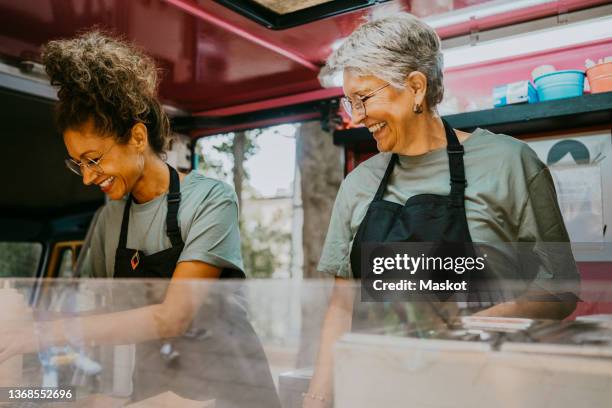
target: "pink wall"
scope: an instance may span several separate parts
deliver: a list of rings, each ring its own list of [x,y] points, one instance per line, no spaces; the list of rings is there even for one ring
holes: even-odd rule
[[[456,113],[493,108],[492,91],[495,86],[522,80],[531,80],[531,71],[538,66],[546,64],[553,65],[559,70],[570,69],[585,70],[584,63],[587,58],[594,60],[612,55],[612,38],[603,41],[562,49],[549,50],[541,53],[516,57],[469,66],[447,69],[445,73],[445,102],[450,98],[457,98],[459,111]]]

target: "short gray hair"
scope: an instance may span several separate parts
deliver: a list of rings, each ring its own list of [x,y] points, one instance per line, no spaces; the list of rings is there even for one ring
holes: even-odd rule
[[[401,12],[394,15],[368,22],[358,27],[328,59],[326,65],[322,70],[320,76],[327,75],[346,69],[351,69],[362,75],[373,75],[388,82],[397,89],[404,89],[406,77],[413,71],[419,71],[427,77],[427,89],[426,98],[429,108],[434,110],[437,104],[442,101],[444,91],[443,84],[443,56],[441,52],[440,39],[434,29],[409,13]]]

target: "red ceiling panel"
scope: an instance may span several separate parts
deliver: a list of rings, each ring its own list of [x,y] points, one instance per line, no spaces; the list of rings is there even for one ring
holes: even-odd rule
[[[121,34],[144,48],[158,61],[164,72],[160,93],[164,102],[192,112],[216,111],[238,106],[254,106],[253,103],[304,93],[311,95],[320,88],[316,76],[316,69],[330,53],[332,44],[347,35],[362,21],[361,16],[372,11],[372,8],[317,21],[285,30],[270,30],[210,0],[0,0],[0,58],[12,60],[38,59],[40,45],[51,39],[73,36],[78,32],[96,26]],[[391,3],[419,14],[438,11],[427,11],[430,3],[424,0],[396,0]],[[449,7],[456,9],[484,2],[485,0],[445,0]],[[571,0],[572,3],[598,3],[595,1]]]
[[[203,111],[319,89],[315,71],[301,65],[274,51],[194,16],[162,0],[22,0],[18,2],[11,0],[0,0],[0,56],[13,60],[38,59],[40,45],[51,39],[66,37],[95,26],[120,34],[146,49],[158,62],[164,71],[160,92],[165,102],[190,111]],[[211,1],[186,2],[200,8],[226,22],[287,50],[293,49],[316,66],[320,64],[328,53],[330,44],[337,38],[351,31],[356,22],[349,16],[312,23],[306,26],[282,31],[271,31]]]

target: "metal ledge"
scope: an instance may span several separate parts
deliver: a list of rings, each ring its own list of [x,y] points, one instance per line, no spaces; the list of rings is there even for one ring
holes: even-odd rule
[[[612,124],[612,91],[607,93],[589,94],[578,97],[530,104],[512,105],[493,109],[450,115],[444,117],[454,128],[469,132],[477,128],[484,128],[495,133],[501,133],[513,136],[579,128],[583,127]],[[370,133],[365,127],[334,131],[334,145],[357,145],[370,144],[374,148],[374,142]]]

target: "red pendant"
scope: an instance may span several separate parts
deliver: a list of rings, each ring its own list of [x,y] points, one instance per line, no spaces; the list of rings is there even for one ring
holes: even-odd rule
[[[140,252],[136,251],[135,252],[131,259],[131,266],[134,271],[136,269],[138,265],[140,260],[139,257],[139,253]]]

